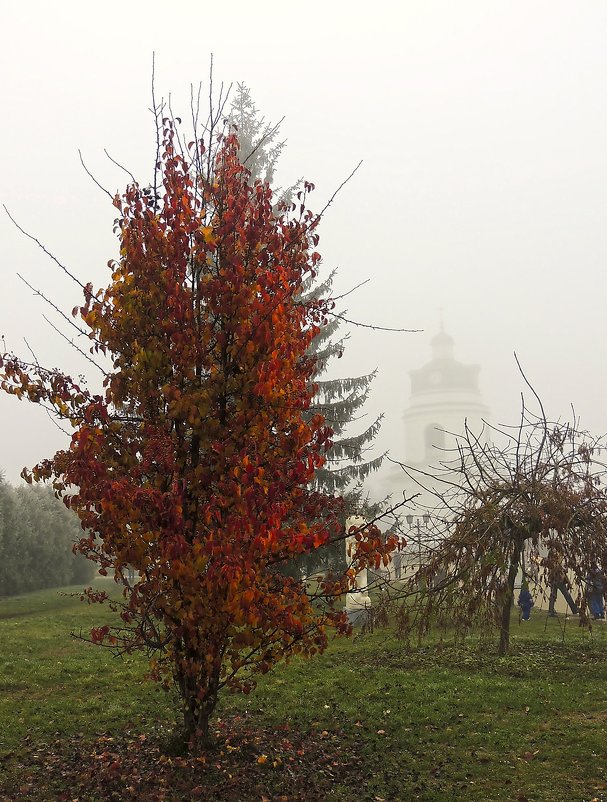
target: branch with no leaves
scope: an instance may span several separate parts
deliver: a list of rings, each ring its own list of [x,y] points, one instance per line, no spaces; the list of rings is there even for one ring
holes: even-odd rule
[[[341,314],[328,311],[327,314],[346,323],[359,327],[380,331],[407,333],[418,333],[424,330],[418,329],[397,328],[378,326],[378,325],[362,323],[345,317]]]
[[[34,294],[40,297],[69,323],[74,328],[79,332],[79,334],[84,336],[101,346],[105,346],[98,338],[90,337],[89,333],[82,329],[67,315],[55,304],[39,290],[31,285],[21,274],[17,273],[17,275],[24,284],[34,292]]]
[[[5,204],[2,205],[7,215],[18,230],[28,238],[37,244],[40,249],[53,261],[57,264],[61,270],[85,292],[87,292],[86,286],[63,264],[55,257],[53,253],[48,250],[36,237],[22,228],[12,216]],[[101,303],[99,298],[91,292],[91,297]]]
[[[138,183],[134,175],[125,167],[111,156],[106,148],[104,148],[104,152],[108,159],[120,169],[124,171],[130,178],[134,185]]]
[[[87,174],[99,189],[100,189],[109,197],[112,202],[114,201],[114,197],[111,192],[101,185],[101,183],[99,182],[88,168],[85,163],[80,149],[78,149],[79,158],[83,168]]]
[[[364,161],[360,160],[356,167],[355,167],[344,181],[339,185],[321,211],[316,217],[317,222],[322,218],[325,212],[333,202],[334,200],[341,190],[350,180],[355,174],[361,166]]]
[[[43,314],[44,320],[52,327],[54,331],[60,335],[64,340],[87,360],[92,364],[107,378],[108,373],[88,354],[76,345],[73,340],[69,338]]]

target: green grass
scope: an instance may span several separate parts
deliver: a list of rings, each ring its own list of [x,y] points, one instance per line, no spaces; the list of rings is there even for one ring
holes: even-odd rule
[[[571,621],[555,620],[535,611],[531,622],[521,625],[513,618],[512,654],[505,658],[495,656],[495,638],[471,638],[458,648],[437,638],[422,648],[409,648],[386,632],[335,642],[323,656],[311,661],[295,660],[263,678],[252,696],[224,696],[217,715],[225,720],[238,715],[262,732],[284,725],[307,740],[357,757],[350,779],[342,773],[318,799],[341,800],[421,800],[435,802],[455,800],[562,802],[603,800],[607,790],[607,625],[596,626],[591,634]],[[127,732],[150,735],[159,725],[170,726],[175,719],[170,697],[144,680],[145,662],[141,657],[115,659],[110,652],[71,638],[70,633],[104,621],[109,612],[50,590],[0,602],[0,801],[4,789],[17,787],[16,776],[33,746],[80,735],[83,742]],[[280,798],[284,775],[267,776],[268,798]],[[57,798],[45,789],[42,777],[28,798],[43,801]],[[80,801],[107,798],[79,795]]]
[[[96,647],[75,638],[71,634],[87,633],[92,624],[113,621],[113,614],[105,607],[80,602],[79,598],[68,595],[80,588],[67,588],[60,590],[43,591],[0,601],[0,756],[15,749],[25,736],[44,741],[58,732],[68,734],[84,731],[120,731],[127,723],[137,726],[148,717],[155,718],[161,710],[169,716],[169,701],[160,690],[144,681],[145,661],[141,656],[117,658],[108,650]]]

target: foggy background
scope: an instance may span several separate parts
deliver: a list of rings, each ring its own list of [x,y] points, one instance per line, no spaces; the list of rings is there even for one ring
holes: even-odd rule
[[[579,2],[432,2],[274,2],[213,4],[187,1],[86,3],[4,2],[0,40],[2,111],[0,197],[18,221],[84,280],[103,287],[110,277],[105,263],[117,255],[113,206],[83,171],[77,148],[98,180],[112,192],[123,189],[128,178],[104,156],[104,147],[145,184],[154,166],[154,131],[150,112],[152,51],[156,51],[156,93],[172,99],[174,113],[189,117],[189,84],[201,82],[207,94],[210,53],[214,54],[214,83],[244,81],[269,122],[285,117],[281,132],[288,142],[279,166],[278,183],[287,184],[302,176],[317,185],[309,205],[319,210],[361,158],[364,164],[329,208],[320,231],[324,270],[339,268],[334,292],[344,292],[369,277],[370,282],[347,299],[348,317],[366,324],[424,330],[418,333],[389,333],[354,327],[343,358],[335,363],[334,371],[348,376],[380,369],[367,405],[368,421],[383,410],[386,419],[376,449],[405,457],[401,417],[409,396],[408,370],[426,363],[441,317],[460,361],[481,364],[480,386],[494,423],[516,423],[523,385],[512,356],[514,350],[552,417],[568,417],[573,403],[582,425],[597,434],[607,431],[604,399],[607,176],[606,130],[607,4],[602,0]],[[67,333],[59,317],[17,279],[17,271],[67,311],[81,302],[81,292],[2,214],[0,218],[0,330],[8,349],[28,357],[24,335],[41,363],[88,375],[87,363],[44,322],[43,313]],[[15,484],[21,471],[68,442],[40,408],[0,395],[0,469]]]

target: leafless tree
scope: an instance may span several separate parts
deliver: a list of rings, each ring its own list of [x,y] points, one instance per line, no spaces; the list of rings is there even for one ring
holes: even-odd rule
[[[572,421],[549,422],[540,399],[529,384],[539,410],[533,413],[521,395],[521,414],[518,426],[491,427],[491,439],[473,433],[466,427],[462,435],[452,434],[454,447],[444,452],[439,468],[418,472],[404,465],[400,466],[436,504],[432,518],[434,546],[428,550],[427,559],[410,579],[401,616],[403,629],[424,631],[432,620],[465,631],[474,625],[495,626],[499,631],[499,655],[505,655],[509,649],[511,612],[517,578],[527,582],[536,595],[555,582],[555,576],[567,577],[579,608],[582,623],[588,623],[587,587],[591,574],[607,566],[607,495],[604,488],[605,466],[600,457],[606,440],[581,430],[573,412]],[[416,604],[411,603],[411,589],[417,589]]]

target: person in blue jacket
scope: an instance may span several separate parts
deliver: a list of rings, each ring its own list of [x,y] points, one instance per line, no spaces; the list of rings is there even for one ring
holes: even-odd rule
[[[604,577],[603,573],[595,563],[593,565],[586,578],[588,603],[590,608],[591,615],[594,620],[600,620],[605,619],[604,592]]]
[[[523,580],[518,600],[518,605],[521,609],[521,616],[523,621],[526,621],[530,619],[531,610],[534,605],[534,602],[530,592],[527,580]]]

